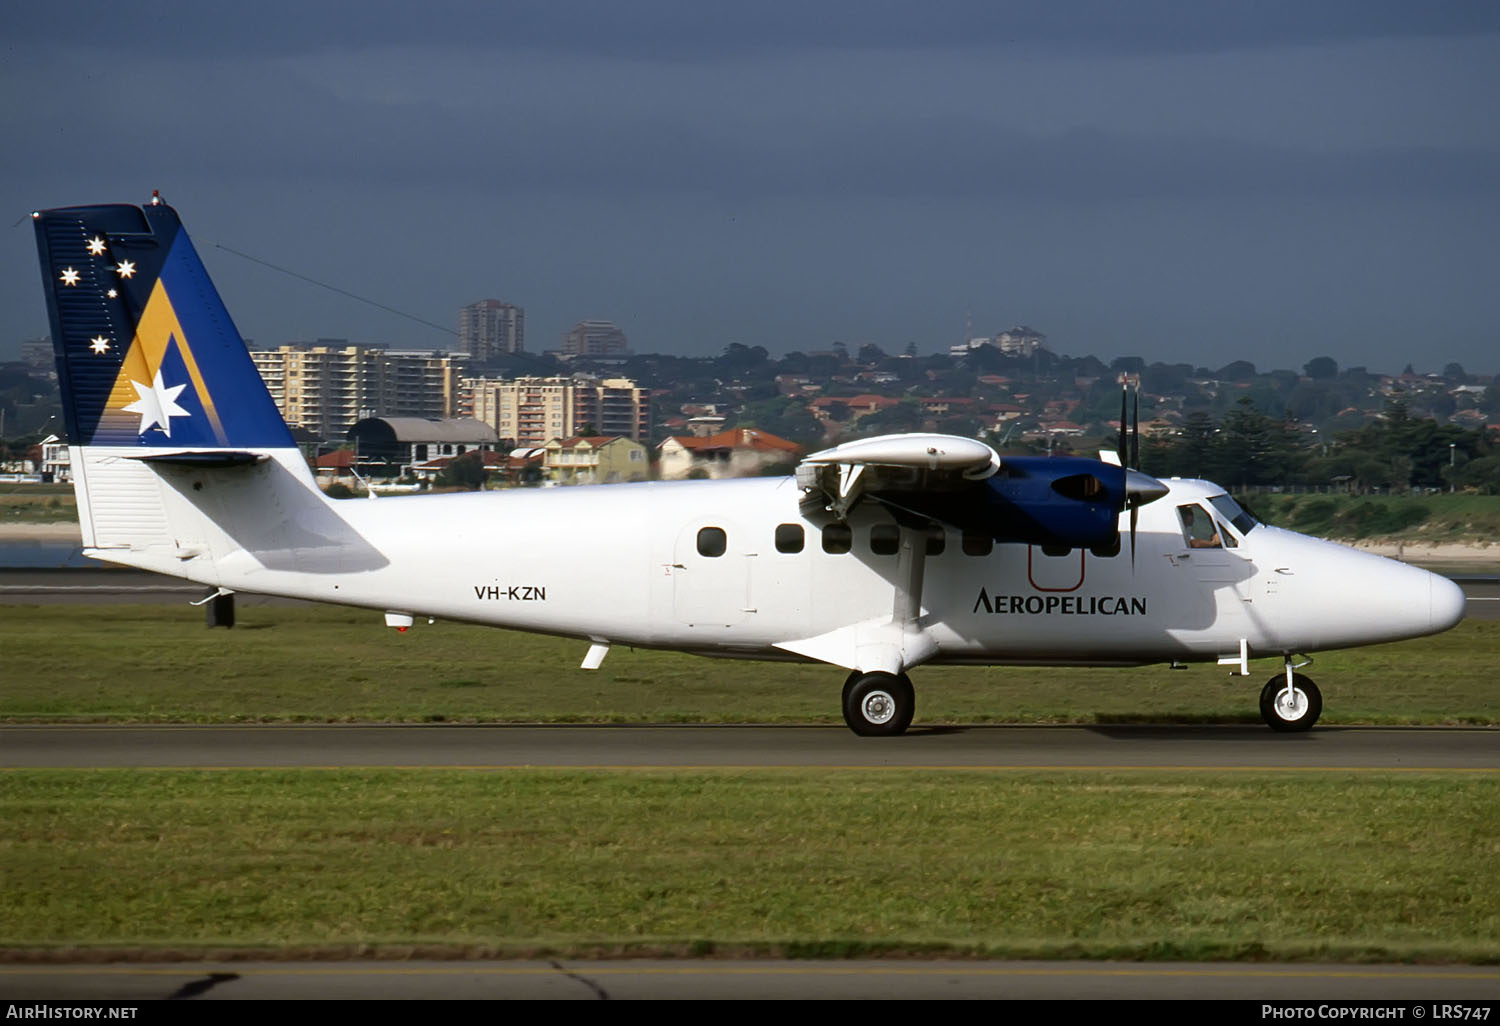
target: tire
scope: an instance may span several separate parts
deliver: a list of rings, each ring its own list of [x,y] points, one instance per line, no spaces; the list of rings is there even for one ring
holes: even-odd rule
[[[1284,674],[1278,674],[1267,682],[1260,695],[1260,711],[1265,722],[1274,730],[1281,732],[1299,732],[1309,730],[1319,719],[1322,709],[1322,699],[1320,691],[1311,679],[1301,674],[1293,674],[1293,707],[1289,707],[1284,703],[1286,682]]]
[[[843,694],[843,710],[846,723],[853,732],[860,736],[896,736],[905,732],[913,719],[915,702],[913,685],[905,674],[897,675],[881,672],[863,674],[855,672],[846,681]]]

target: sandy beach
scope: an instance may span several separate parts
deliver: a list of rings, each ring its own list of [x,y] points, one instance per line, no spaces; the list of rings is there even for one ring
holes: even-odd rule
[[[0,523],[0,541],[50,541],[61,542],[70,540],[76,543],[81,543],[81,533],[77,523],[70,521],[45,523]]]

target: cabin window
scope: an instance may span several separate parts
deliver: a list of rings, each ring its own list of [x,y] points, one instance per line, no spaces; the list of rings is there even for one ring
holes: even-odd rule
[[[993,546],[993,538],[988,534],[983,532],[964,530],[961,539],[961,549],[965,555],[976,556],[986,556],[991,553]]]
[[[931,523],[926,530],[926,556],[933,556],[941,555],[945,549],[946,539],[945,532],[941,525]]]
[[[707,557],[720,557],[727,551],[727,536],[723,529],[716,527],[705,527],[700,529],[697,535],[697,550],[700,555]]]
[[[1219,513],[1225,517],[1234,528],[1243,534],[1247,534],[1261,522],[1247,509],[1226,494],[1221,494],[1216,496],[1211,496],[1208,500]]]
[[[1222,548],[1221,536],[1216,523],[1211,515],[1203,508],[1195,504],[1187,504],[1178,507],[1184,538],[1190,548]]]
[[[899,549],[900,535],[899,526],[891,524],[878,524],[871,527],[870,540],[871,552],[877,555],[895,555]]]
[[[1089,551],[1093,556],[1101,558],[1111,558],[1119,555],[1121,548],[1121,540],[1120,536],[1117,532],[1112,541],[1091,547]]]
[[[804,530],[803,526],[799,524],[779,524],[775,530],[775,547],[778,552],[787,553],[798,553],[802,551],[805,543]]]
[[[844,554],[850,551],[852,543],[852,530],[845,524],[831,524],[823,527],[821,540],[823,552],[834,554]]]

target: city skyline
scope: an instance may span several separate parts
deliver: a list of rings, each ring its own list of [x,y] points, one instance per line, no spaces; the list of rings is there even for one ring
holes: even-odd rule
[[[154,187],[180,211],[243,334],[265,347],[317,336],[451,349],[453,337],[240,259],[241,252],[453,329],[458,308],[490,296],[525,307],[532,350],[551,349],[578,320],[608,319],[625,328],[636,351],[712,355],[734,340],[779,354],[856,341],[933,353],[1017,323],[1037,326],[1053,351],[1216,367],[1242,357],[1261,367],[1295,367],[1320,354],[1346,364],[1495,372],[1500,304],[1500,129],[1488,109],[1500,83],[1500,8],[1464,3],[1181,4],[1013,3],[703,5],[673,2],[365,4],[357,21],[332,8],[273,3],[251,11],[163,0],[142,11],[97,3],[11,12],[0,74],[7,95],[27,98],[0,111],[9,141],[0,182],[14,209],[0,264],[0,359],[48,330],[27,217],[32,207],[147,200]]]

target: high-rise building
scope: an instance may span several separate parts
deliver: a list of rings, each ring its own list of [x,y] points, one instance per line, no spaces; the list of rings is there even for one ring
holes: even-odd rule
[[[626,437],[639,442],[648,441],[651,431],[650,391],[638,386],[634,381],[622,378],[597,380],[579,377],[532,377],[509,380],[473,377],[463,381],[460,411],[493,426],[500,438],[513,440],[517,446],[540,446],[553,439],[571,437],[586,428],[590,434]]]
[[[524,308],[492,299],[486,299],[461,308],[459,318],[459,351],[475,361],[484,361],[498,355],[524,352]]]
[[[562,354],[568,356],[595,357],[600,356],[629,355],[628,341],[624,332],[612,322],[601,320],[585,320],[579,322],[563,336]]]
[[[305,429],[325,439],[342,438],[356,422],[367,417],[390,416],[442,418],[455,416],[458,404],[458,386],[464,368],[460,360],[447,354],[422,351],[406,352],[359,346],[286,345],[274,350],[251,351],[251,356],[288,425]]]

